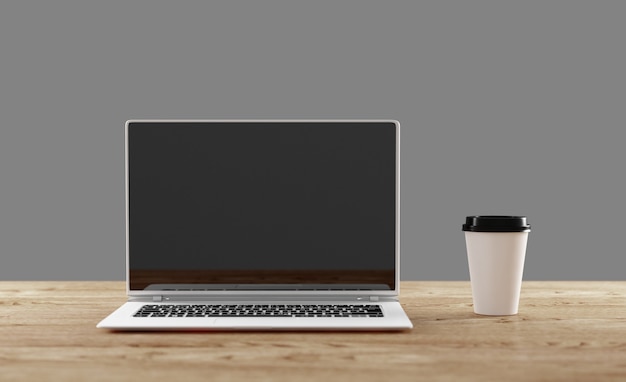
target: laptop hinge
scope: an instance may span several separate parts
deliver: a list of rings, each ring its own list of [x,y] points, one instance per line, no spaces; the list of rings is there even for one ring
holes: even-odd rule
[[[379,296],[370,296],[369,300],[372,302],[376,302],[379,301]]]
[[[164,298],[160,295],[156,295],[152,297],[152,301],[155,302],[161,302],[163,299]]]

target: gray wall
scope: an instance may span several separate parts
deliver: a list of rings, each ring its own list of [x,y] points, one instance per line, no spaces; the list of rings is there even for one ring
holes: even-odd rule
[[[626,136],[626,2],[582,1],[196,1],[2,1],[0,12],[0,279],[124,279],[124,121],[131,118],[395,118],[403,125],[402,204],[402,279],[469,279],[461,224],[467,214],[526,214],[532,225],[525,274],[526,279],[624,279]]]

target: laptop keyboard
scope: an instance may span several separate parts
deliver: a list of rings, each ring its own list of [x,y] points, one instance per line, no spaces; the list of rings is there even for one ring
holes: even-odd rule
[[[179,305],[170,304],[166,305],[143,305],[134,315],[134,317],[383,317],[383,313],[381,309],[380,305],[300,305]]]

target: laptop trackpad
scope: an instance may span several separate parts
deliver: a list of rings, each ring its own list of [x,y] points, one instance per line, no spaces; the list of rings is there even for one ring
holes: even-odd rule
[[[225,328],[235,328],[266,329],[276,327],[276,321],[272,319],[259,318],[258,317],[249,319],[245,318],[216,318],[213,324],[214,327]]]

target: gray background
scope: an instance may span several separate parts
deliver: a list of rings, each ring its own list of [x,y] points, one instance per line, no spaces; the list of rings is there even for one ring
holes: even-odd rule
[[[124,121],[131,118],[394,118],[402,123],[402,279],[469,279],[461,224],[467,214],[526,214],[532,226],[525,271],[526,279],[624,279],[626,124],[626,2],[582,1],[223,1],[48,1],[3,1],[0,10],[0,279],[124,279]]]

